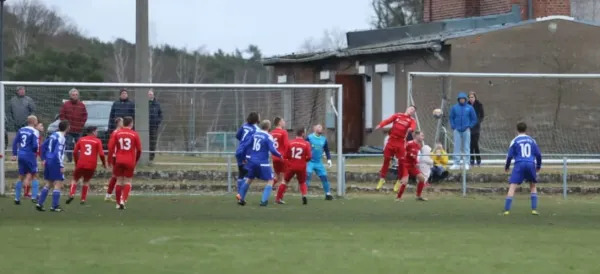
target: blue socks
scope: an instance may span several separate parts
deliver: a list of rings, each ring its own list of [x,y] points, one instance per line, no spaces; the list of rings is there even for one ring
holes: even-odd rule
[[[37,199],[39,190],[39,181],[36,179],[34,179],[32,183],[31,190],[31,194],[32,194],[31,198],[33,199]]]
[[[320,180],[321,180],[322,184],[325,194],[330,194],[330,185],[328,181],[327,176],[319,176]]]
[[[245,200],[245,198],[248,192],[250,185],[245,181],[242,185],[240,189],[240,192],[241,200]]]
[[[41,194],[38,200],[38,204],[41,205],[43,205],[48,195],[49,191],[49,190],[47,186],[44,186],[44,187],[41,192]]]
[[[23,188],[23,184],[20,180],[16,182],[15,189],[15,201],[20,201],[21,195]]]
[[[538,199],[537,193],[531,193],[531,197],[530,195],[531,201],[531,206],[532,210],[536,210],[537,209]]]
[[[61,191],[57,189],[55,189],[53,190],[52,199],[52,208],[57,208],[59,205],[61,193]]]
[[[261,202],[266,202],[268,201],[272,191],[273,186],[269,184],[267,184],[264,189],[262,196]]]
[[[513,199],[513,197],[506,197],[504,209],[504,211],[510,211]]]
[[[237,193],[241,195],[241,188],[245,180],[243,179],[237,179]]]

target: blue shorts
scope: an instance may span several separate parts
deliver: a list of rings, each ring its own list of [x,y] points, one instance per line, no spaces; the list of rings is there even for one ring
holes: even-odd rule
[[[327,176],[327,172],[325,167],[322,163],[308,162],[307,165],[307,173],[308,177],[312,176],[312,173],[315,172],[317,176],[321,177],[322,176]]]
[[[44,169],[44,179],[48,181],[64,181],[64,175],[61,171],[61,167],[59,163],[54,163],[46,161]]]
[[[270,164],[262,164],[258,163],[248,162],[245,167],[247,171],[246,177],[249,179],[255,179],[257,178],[261,180],[268,181],[273,180],[273,172],[271,167]]]
[[[38,170],[37,161],[35,157],[36,156],[32,157],[18,157],[18,169],[19,175],[23,176],[27,174],[37,174]]]
[[[531,162],[519,162],[515,164],[511,174],[509,181],[510,184],[521,184],[525,181],[532,183],[537,183],[537,175],[535,163]]]

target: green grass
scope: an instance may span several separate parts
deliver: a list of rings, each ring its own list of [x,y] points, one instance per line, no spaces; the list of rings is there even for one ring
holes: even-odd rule
[[[597,272],[597,256],[600,252],[600,223],[596,217],[600,199],[578,197],[565,201],[549,196],[540,198],[541,216],[530,216],[526,195],[515,200],[512,215],[501,217],[498,213],[504,202],[499,198],[459,198],[452,196],[438,196],[426,203],[419,203],[408,197],[404,202],[394,202],[391,196],[364,195],[343,200],[328,202],[314,198],[307,207],[300,204],[297,197],[288,196],[289,205],[260,208],[256,206],[257,195],[250,198],[251,204],[243,208],[235,205],[231,196],[164,197],[131,197],[129,209],[122,212],[94,197],[87,206],[69,205],[64,213],[36,212],[28,202],[19,207],[13,206],[10,199],[0,199],[0,268],[1,273],[103,273],[246,273],[303,273],[420,273],[593,273]]]

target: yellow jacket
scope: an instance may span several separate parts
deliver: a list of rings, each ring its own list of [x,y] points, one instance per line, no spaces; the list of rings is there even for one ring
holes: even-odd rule
[[[435,154],[432,157],[433,161],[435,166],[443,166],[445,169],[446,167],[449,159],[447,154],[445,150],[443,149],[437,149],[431,154]]]

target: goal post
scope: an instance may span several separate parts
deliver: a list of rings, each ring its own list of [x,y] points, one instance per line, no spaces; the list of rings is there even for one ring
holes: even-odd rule
[[[259,113],[262,119],[272,120],[276,115],[283,118],[292,138],[295,134],[294,129],[305,127],[309,133],[313,125],[322,123],[329,138],[336,143],[337,194],[342,197],[346,191],[343,173],[343,134],[342,130],[343,106],[343,90],[341,84],[181,84],[159,83],[103,83],[81,82],[36,82],[2,81],[0,85],[2,93],[0,100],[0,112],[4,116],[0,121],[0,127],[12,133],[22,123],[9,117],[11,99],[16,96],[17,87],[25,87],[27,96],[31,97],[36,106],[34,113],[50,132],[56,130],[58,113],[63,101],[69,99],[69,91],[76,88],[88,112],[87,126],[92,121],[98,124],[99,131],[109,131],[109,113],[113,103],[118,101],[124,88],[131,100],[148,100],[151,89],[162,110],[162,123],[153,126],[152,109],[146,114],[138,113],[134,116],[147,115],[135,121],[149,121],[147,125],[135,124],[136,129],[147,141],[150,134],[156,135],[154,148],[151,152],[148,144],[143,144],[144,153],[191,155],[227,155],[232,156],[231,146],[236,146],[235,133],[244,122],[248,113],[254,111]],[[7,192],[6,173],[6,161],[10,159],[10,153],[5,145],[5,135],[0,136],[0,146],[2,153],[0,160],[0,196]],[[215,138],[215,132],[220,133],[219,138]]]
[[[407,72],[407,103],[418,105],[419,115],[417,119],[419,128],[426,133],[426,142],[433,144],[439,142],[448,144],[447,151],[452,155],[453,145],[452,130],[449,125],[449,110],[457,101],[458,92],[475,92],[478,99],[482,101],[485,117],[481,125],[480,146],[484,164],[503,164],[509,144],[516,134],[515,124],[522,121],[528,124],[528,133],[536,139],[546,158],[543,162],[551,164],[562,164],[566,158],[568,163],[585,164],[600,163],[600,159],[592,159],[591,155],[600,149],[600,145],[592,140],[600,134],[600,129],[597,125],[600,118],[600,93],[595,90],[600,84],[600,74],[540,73],[491,73],[469,72]],[[441,119],[435,118],[431,112],[437,108],[441,108],[444,114]]]

